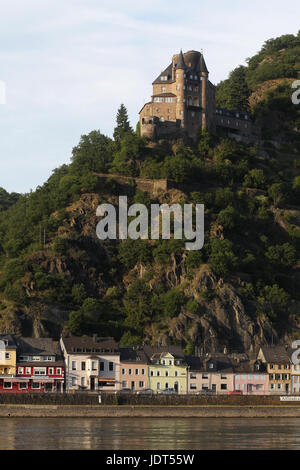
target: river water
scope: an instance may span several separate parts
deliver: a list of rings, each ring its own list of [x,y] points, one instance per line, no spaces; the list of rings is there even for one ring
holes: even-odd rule
[[[135,419],[115,418],[111,419],[95,418],[45,418],[0,418],[0,450],[7,450],[53,450],[171,450],[202,450],[215,449],[224,450],[247,449],[300,449],[300,418],[248,419],[206,419],[200,418],[161,419],[157,418]]]

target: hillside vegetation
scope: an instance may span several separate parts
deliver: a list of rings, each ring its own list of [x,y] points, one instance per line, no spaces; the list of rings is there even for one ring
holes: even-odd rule
[[[256,145],[242,145],[232,140],[212,137],[206,132],[200,133],[195,144],[180,138],[151,144],[133,131],[129,124],[125,106],[120,106],[113,140],[96,131],[82,136],[79,143],[73,150],[71,163],[54,170],[47,182],[30,194],[21,195],[11,206],[7,203],[0,215],[0,331],[39,336],[50,335],[57,336],[61,333],[112,335],[124,345],[170,343],[182,345],[188,354],[193,353],[196,346],[206,351],[221,350],[254,351],[259,344],[272,341],[288,341],[298,335],[300,315],[300,268],[299,261],[300,239],[300,163],[298,134],[295,123],[284,129],[277,148],[267,141],[263,149]],[[96,207],[105,201],[118,205],[118,195],[124,195],[124,190],[112,177],[103,182],[98,173],[127,175],[132,178],[125,189],[130,203],[186,203],[205,203],[205,245],[201,252],[186,252],[182,241],[99,241],[96,236]],[[258,68],[270,64],[270,57],[282,58],[284,46],[288,57],[292,57],[300,39],[268,41],[259,54],[250,60],[243,73],[248,99],[265,76],[258,73]],[[271,112],[278,112],[278,103],[285,102],[286,84],[267,93],[251,111],[259,120]],[[141,192],[135,184],[135,177],[155,179],[166,178],[173,180],[175,188],[155,195]],[[229,85],[232,76],[218,90],[219,104],[234,102],[235,94]],[[295,105],[284,108],[291,124],[298,109]],[[291,78],[291,68],[280,68],[281,79]],[[265,125],[274,139],[272,123]],[[274,79],[271,72],[266,73],[266,80]]]

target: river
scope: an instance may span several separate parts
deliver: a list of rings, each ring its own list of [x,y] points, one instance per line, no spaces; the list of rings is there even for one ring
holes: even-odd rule
[[[300,449],[300,418],[246,419],[195,419],[191,418],[169,419],[150,418],[144,419],[136,419],[115,418],[111,419],[95,418],[66,418],[0,418],[0,450],[57,450],[162,450],[205,450],[214,449],[224,450],[247,449]]]

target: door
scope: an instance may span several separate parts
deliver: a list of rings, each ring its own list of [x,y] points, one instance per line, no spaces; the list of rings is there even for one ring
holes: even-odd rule
[[[95,390],[95,378],[93,377],[91,377],[90,382],[90,390],[93,391]]]

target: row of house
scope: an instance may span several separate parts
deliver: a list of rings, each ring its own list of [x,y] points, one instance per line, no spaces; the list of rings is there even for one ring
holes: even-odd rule
[[[145,346],[141,348],[120,348],[113,338],[86,337],[75,337],[61,338],[59,342],[48,338],[22,338],[11,335],[0,335],[0,393],[7,392],[19,393],[30,392],[75,392],[79,391],[100,392],[142,392],[148,390],[157,393],[169,390],[181,394],[211,393],[216,394],[250,394],[259,395],[300,393],[300,366],[292,364],[291,359],[292,352],[282,346],[264,346],[260,348],[256,360],[250,361],[246,355],[239,355],[213,354],[200,357],[185,356],[181,348],[176,346],[156,347]]]

